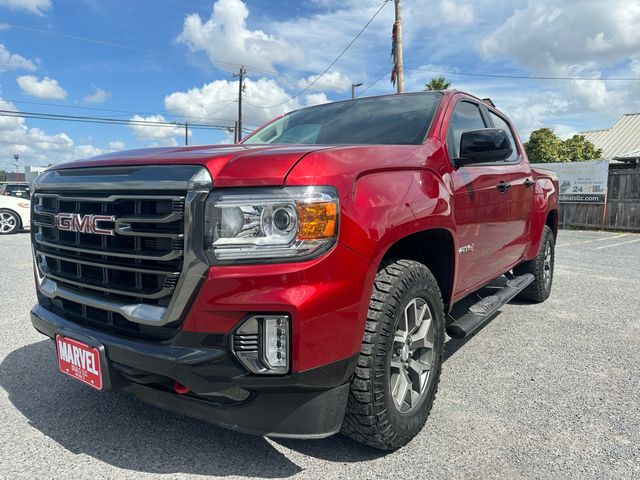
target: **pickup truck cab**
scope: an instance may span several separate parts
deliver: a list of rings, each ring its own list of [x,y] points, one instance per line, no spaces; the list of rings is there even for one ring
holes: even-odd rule
[[[33,182],[32,233],[38,300],[31,315],[34,328],[55,340],[60,371],[98,390],[121,389],[155,405],[248,433],[279,437],[320,438],[339,432],[368,445],[389,450],[401,447],[421,430],[435,397],[446,336],[468,336],[515,296],[535,302],[546,300],[552,288],[555,237],[558,227],[557,180],[553,173],[531,169],[519,137],[506,116],[473,96],[455,90],[364,98],[304,108],[274,120],[235,145],[158,148],[114,153],[51,168]],[[459,301],[501,276],[502,287],[451,320],[448,315]]]

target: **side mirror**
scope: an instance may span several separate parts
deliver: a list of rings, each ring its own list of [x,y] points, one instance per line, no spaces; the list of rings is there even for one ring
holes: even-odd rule
[[[506,160],[512,154],[513,150],[510,146],[509,140],[506,132],[501,129],[496,129],[484,128],[486,129],[469,130],[462,133],[461,138],[459,158],[454,160],[455,166],[462,166],[471,164],[482,163],[498,162]]]

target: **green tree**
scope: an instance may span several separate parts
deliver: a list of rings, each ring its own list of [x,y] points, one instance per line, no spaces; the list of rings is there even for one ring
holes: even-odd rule
[[[559,152],[561,161],[572,161],[570,162],[602,159],[602,149],[597,149],[593,144],[593,143],[586,139],[585,136],[576,134],[572,137],[562,142]]]
[[[426,91],[445,90],[449,88],[452,82],[446,80],[444,76],[436,77],[432,78],[429,82],[425,84],[424,90]]]
[[[559,152],[562,141],[550,128],[545,127],[536,130],[532,132],[529,139],[524,145],[525,150],[531,163],[544,163],[561,162]]]
[[[0,182],[2,182],[6,181],[6,171],[2,170],[0,170]]]
[[[546,127],[533,131],[530,136],[529,141],[524,144],[525,150],[531,163],[546,163],[582,161],[600,159],[602,155],[602,150],[597,148],[582,135],[576,135],[564,141],[559,138],[551,128]]]

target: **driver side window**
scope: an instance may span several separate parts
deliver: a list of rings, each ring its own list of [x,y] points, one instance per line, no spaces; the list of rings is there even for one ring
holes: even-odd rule
[[[453,159],[459,157],[461,135],[464,131],[478,129],[486,128],[480,109],[478,105],[467,101],[460,101],[455,107],[451,117],[447,138],[447,147],[450,158]]]

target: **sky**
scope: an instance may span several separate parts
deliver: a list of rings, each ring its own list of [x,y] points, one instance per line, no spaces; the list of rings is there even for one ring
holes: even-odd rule
[[[0,169],[13,169],[13,154],[20,154],[20,165],[42,166],[127,148],[181,145],[184,141],[184,122],[231,127],[237,116],[238,80],[232,76],[244,64],[247,72],[243,117],[246,128],[257,128],[271,118],[297,108],[350,97],[352,83],[364,83],[356,91],[367,96],[394,92],[389,79],[393,1],[373,0],[0,0],[0,110],[174,122],[181,125],[167,127],[91,124],[0,116]],[[640,68],[640,1],[630,0],[403,0],[405,91],[421,91],[427,81],[443,72],[454,88],[491,99],[514,123],[525,141],[532,130],[549,125],[563,138],[580,131],[610,127],[624,113],[640,112],[640,79]],[[225,130],[189,129],[189,141],[194,144],[230,143],[231,135]],[[378,15],[336,64],[314,84],[309,85],[340,53],[379,9]],[[567,79],[536,79],[511,77],[563,77]],[[604,80],[579,80],[574,77],[600,78]]]

